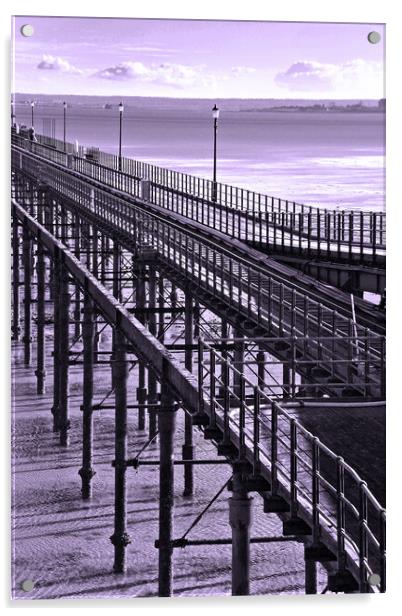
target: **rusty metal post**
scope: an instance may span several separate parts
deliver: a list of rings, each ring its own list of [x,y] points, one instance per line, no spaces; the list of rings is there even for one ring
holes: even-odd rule
[[[18,220],[15,215],[12,222],[13,228],[12,246],[13,256],[12,260],[13,274],[13,309],[12,332],[12,339],[15,341],[19,341],[21,332],[20,321],[20,296],[19,292],[20,282],[20,250],[19,227]]]
[[[162,597],[173,596],[173,550],[172,545],[174,521],[174,440],[176,421],[176,410],[173,397],[169,389],[166,378],[162,378],[161,405],[159,413],[160,455],[159,500],[159,584],[158,595]]]
[[[45,378],[46,374],[45,363],[45,261],[44,248],[39,236],[38,238],[37,249],[37,367],[35,373],[37,380],[37,394],[40,395],[45,393]]]
[[[113,572],[122,574],[125,570],[125,548],[131,542],[126,527],[127,517],[126,472],[127,442],[127,387],[128,371],[125,336],[120,332],[117,324],[115,331],[112,369],[114,374],[115,392],[115,492],[114,532],[110,539],[114,547],[114,559]]]
[[[307,560],[305,557],[305,594],[317,594],[317,572],[316,561],[312,560]]]
[[[52,281],[53,287],[53,405],[51,410],[53,417],[53,431],[56,432],[59,430],[60,418],[60,363],[59,359],[60,355],[60,346],[59,342],[60,336],[60,328],[59,324],[60,320],[60,255],[58,250],[56,249],[54,253],[53,262],[53,277]]]
[[[83,432],[82,467],[79,471],[82,481],[82,486],[81,491],[83,500],[91,498],[91,481],[96,472],[92,469],[93,411],[92,407],[93,403],[94,377],[93,371],[94,367],[94,331],[95,310],[94,303],[86,288],[84,294],[83,323],[82,327],[83,347]]]
[[[24,277],[24,333],[23,337],[24,347],[24,362],[26,366],[29,366],[31,362],[32,341],[31,332],[31,313],[32,299],[31,294],[32,256],[32,241],[28,227],[25,223],[23,226],[23,255]]]
[[[61,260],[60,267],[60,291],[59,322],[60,331],[59,338],[59,361],[60,365],[59,380],[59,416],[60,446],[67,447],[69,443],[68,432],[70,427],[69,414],[69,313],[70,302],[69,285],[69,272]]]
[[[232,496],[229,500],[229,515],[230,525],[232,529],[232,595],[249,595],[250,537],[251,511],[252,498],[248,496],[247,490],[245,489],[242,474],[234,469],[233,478],[233,491]]]
[[[186,348],[185,353],[185,365],[186,369],[192,372],[193,366],[193,353],[190,347],[194,344],[193,331],[194,326],[193,311],[193,300],[190,293],[186,290],[185,297],[185,331],[184,335]],[[185,411],[184,442],[182,449],[182,456],[184,460],[193,460],[194,454],[192,417]],[[193,494],[193,465],[190,463],[184,465],[184,487],[183,496],[189,496]]]
[[[149,416],[149,439],[154,438],[157,432],[157,416],[156,409],[150,405],[157,405],[158,400],[157,391],[157,381],[156,376],[152,369],[148,368],[148,394]],[[150,266],[149,271],[149,282],[148,286],[149,292],[149,300],[148,305],[150,310],[149,314],[148,325],[150,333],[154,336],[156,336],[157,330],[155,309],[156,305],[156,272],[155,267]]]

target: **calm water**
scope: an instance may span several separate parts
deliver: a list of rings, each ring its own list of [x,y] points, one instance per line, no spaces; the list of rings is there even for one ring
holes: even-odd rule
[[[385,115],[378,113],[334,113],[330,112],[304,113],[226,111],[222,109],[218,130],[218,179],[225,183],[241,186],[274,196],[315,205],[382,210],[385,205],[384,157]],[[180,109],[168,105],[158,108],[136,103],[125,105],[123,132],[123,155],[204,177],[212,177],[212,122],[209,103],[194,103],[184,110],[183,101]],[[118,113],[116,109],[106,110],[99,105],[91,108],[73,104],[68,110],[67,140],[97,146],[106,151],[117,153],[118,143]],[[35,107],[35,124],[37,132],[43,132],[43,118],[56,118],[56,136],[62,139],[62,108],[60,104]],[[16,105],[17,121],[30,124],[30,108],[26,105]]]

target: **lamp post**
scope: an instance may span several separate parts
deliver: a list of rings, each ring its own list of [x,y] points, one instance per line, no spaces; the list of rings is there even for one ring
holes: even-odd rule
[[[118,165],[119,171],[121,171],[122,163],[122,120],[124,108],[123,102],[120,102],[119,105],[119,148]]]
[[[213,174],[212,197],[212,201],[216,202],[217,198],[217,186],[216,177],[217,155],[217,126],[219,115],[219,109],[215,104],[212,110],[213,117],[214,121],[214,144],[213,167]]]
[[[66,117],[67,103],[65,102],[63,102],[63,135],[64,149],[64,153],[66,150]]]
[[[13,99],[11,101],[11,123],[12,127],[14,126],[15,122],[15,103]]]
[[[35,102],[33,101],[31,101],[31,127],[34,128],[34,110]]]

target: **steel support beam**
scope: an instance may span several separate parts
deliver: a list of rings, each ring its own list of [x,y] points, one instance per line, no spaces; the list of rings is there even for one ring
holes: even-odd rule
[[[37,394],[41,395],[45,393],[45,378],[46,374],[45,363],[45,266],[44,248],[39,238],[37,246],[37,367],[35,373],[37,380]]]
[[[157,404],[158,400],[157,391],[157,381],[156,376],[152,369],[148,369],[148,396],[147,401],[150,406],[149,411],[149,438],[153,439],[157,432],[157,415],[156,410],[151,406]],[[152,311],[156,306],[156,269],[150,265],[149,270],[149,305],[150,311],[148,319],[148,325],[150,333],[155,337],[157,333],[156,314]]]
[[[69,309],[70,305],[69,282],[69,273],[63,262],[61,262],[60,275],[60,288],[59,325],[60,329],[59,342],[59,360],[60,364],[59,385],[59,419],[60,441],[61,446],[67,447],[69,443],[68,432],[70,427],[69,414],[69,364],[68,360],[69,346]]]
[[[193,335],[194,324],[193,313],[193,300],[190,293],[186,290],[185,297],[185,330],[184,334],[185,340],[185,345],[193,345],[194,340]],[[191,416],[185,412],[184,421],[185,421],[184,432],[184,444],[182,448],[182,456],[183,460],[193,460],[194,455],[193,436],[193,426]],[[193,467],[191,463],[184,464],[184,487],[183,496],[188,496],[192,495],[194,490]],[[192,373],[193,365],[193,355],[191,347],[186,349],[185,354],[185,366],[188,371]]]
[[[19,291],[20,281],[20,251],[19,228],[18,220],[16,216],[14,216],[12,222],[12,229],[13,233],[12,240],[12,246],[13,256],[12,260],[13,274],[13,309],[12,332],[12,339],[15,341],[19,341],[21,332],[20,323],[20,295]]]
[[[232,530],[232,595],[249,595],[250,588],[249,583],[250,543],[251,508],[252,500],[244,486],[241,472],[235,470],[233,476],[233,489],[232,496],[229,500],[229,519]]]
[[[110,539],[114,547],[114,557],[113,572],[122,574],[126,568],[126,548],[130,541],[127,531],[127,489],[126,485],[127,433],[127,389],[128,369],[125,337],[117,327],[115,331],[113,352],[114,358],[112,369],[114,374],[115,392],[115,460],[114,464],[115,472],[115,501],[114,524],[114,532]]]
[[[158,595],[162,597],[173,596],[173,550],[172,545],[174,522],[173,514],[174,502],[174,440],[176,420],[176,410],[173,397],[167,385],[165,378],[162,382],[161,401],[161,407],[159,411],[160,458],[159,493],[159,582]]]
[[[79,471],[82,481],[82,486],[81,491],[83,500],[91,498],[91,481],[95,473],[92,464],[93,430],[93,402],[94,380],[94,333],[95,309],[93,300],[85,288],[84,295],[83,324],[82,328],[83,346],[83,420],[82,467]]]
[[[305,559],[305,594],[317,594],[317,565],[316,561],[312,560]]]
[[[24,333],[23,337],[24,347],[24,362],[25,366],[29,366],[31,363],[32,341],[31,330],[31,312],[32,300],[31,293],[32,257],[32,240],[27,225],[23,224],[23,255],[24,277]]]

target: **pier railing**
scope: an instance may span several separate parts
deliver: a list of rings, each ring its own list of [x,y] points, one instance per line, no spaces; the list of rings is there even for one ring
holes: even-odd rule
[[[379,575],[378,590],[385,591],[385,511],[356,471],[303,426],[283,405],[248,379],[243,372],[237,369],[228,356],[201,339],[198,350],[199,393],[201,406],[207,403],[212,425],[218,426],[223,432],[223,444],[236,440],[240,458],[247,456],[247,452],[252,452],[251,462],[256,476],[265,468],[269,469],[269,480],[271,484],[271,495],[284,495],[290,504],[290,516],[302,516],[311,527],[313,544],[317,545],[324,537],[331,538],[339,569],[353,566],[359,572],[360,592],[367,592],[369,576],[373,573]]]
[[[75,150],[73,144],[66,144],[65,150],[63,142],[39,135],[37,144],[14,133],[12,142],[47,159],[69,167],[89,177],[106,185],[169,210],[259,248],[269,248],[275,253],[343,260],[350,262],[358,260],[368,263],[382,263],[385,255],[386,234],[385,213],[372,211],[340,210],[328,210],[275,198],[232,186],[218,184],[216,201],[212,181],[122,157],[120,172],[118,168],[118,157],[99,151],[96,161],[87,157],[82,146]],[[148,184],[145,194],[144,182]]]
[[[326,338],[336,338],[338,346],[348,358],[354,358],[356,346],[352,338],[376,340],[377,335],[356,323],[351,319],[298,291],[289,284],[267,273],[265,269],[232,252],[221,245],[203,238],[191,229],[185,230],[180,226],[136,205],[129,203],[117,195],[90,185],[84,176],[80,177],[50,162],[23,151],[13,150],[12,160],[14,167],[36,178],[42,178],[50,188],[62,197],[73,200],[74,206],[92,216],[97,224],[106,224],[130,242],[153,249],[157,257],[177,275],[197,286],[200,293],[207,292],[213,301],[220,302],[248,320],[252,329],[258,326],[268,335],[281,337],[285,336],[316,337],[322,339],[322,347],[332,353],[333,342]],[[373,387],[377,387],[379,382],[377,370],[370,370],[367,377]],[[344,380],[347,367],[338,365],[335,370]]]

